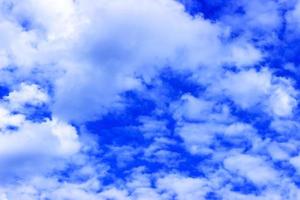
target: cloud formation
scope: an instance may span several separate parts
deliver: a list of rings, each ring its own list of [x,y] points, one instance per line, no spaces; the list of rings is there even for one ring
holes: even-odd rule
[[[299,150],[299,112],[298,103],[299,91],[298,65],[299,43],[300,1],[283,1],[268,0],[240,1],[150,0],[23,0],[0,0],[0,199],[98,199],[135,200],[204,199],[300,199],[299,180],[300,163]]]

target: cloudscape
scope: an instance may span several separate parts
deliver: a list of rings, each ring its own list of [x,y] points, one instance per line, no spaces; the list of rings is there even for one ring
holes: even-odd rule
[[[0,200],[300,200],[300,109],[298,103],[300,87],[300,0],[79,0],[0,0]]]

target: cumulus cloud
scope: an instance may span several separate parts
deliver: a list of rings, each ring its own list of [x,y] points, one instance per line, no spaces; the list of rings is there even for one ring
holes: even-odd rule
[[[9,180],[16,176],[25,178],[37,173],[47,173],[56,168],[60,168],[60,163],[64,163],[63,159],[68,159],[68,157],[79,153],[81,146],[76,128],[65,122],[54,117],[50,119],[46,117],[38,121],[30,119],[29,116],[35,109],[41,109],[41,106],[48,104],[49,98],[47,92],[42,90],[38,85],[21,83],[17,89],[12,91],[1,100],[0,113],[1,118],[0,123],[0,144],[1,142],[0,155],[1,167],[0,174],[2,181]],[[27,106],[33,106],[33,110],[29,112]],[[38,167],[33,168],[29,167],[33,165]]]
[[[59,166],[59,160],[66,159],[70,156],[74,155],[79,152],[81,145],[75,128],[67,123],[59,121],[55,119],[46,121],[39,123],[26,120],[24,115],[18,114],[12,114],[3,108],[4,119],[1,123],[0,140],[1,145],[0,152],[1,168],[0,173],[3,180],[12,178],[15,176],[21,176],[25,177],[28,175],[43,171],[47,172]],[[30,165],[38,166],[31,169]]]
[[[281,88],[279,88],[275,90],[270,99],[270,106],[273,113],[278,116],[288,116],[292,114],[294,109],[297,105],[297,100],[291,95]]]
[[[27,73],[34,69],[47,73],[51,70],[51,77],[56,79],[51,81],[55,88],[54,104],[53,108],[56,114],[68,119],[81,120],[85,115],[92,118],[100,114],[102,110],[119,101],[118,96],[122,92],[139,87],[140,81],[136,76],[142,76],[146,81],[153,76],[157,69],[166,66],[171,66],[177,70],[194,69],[203,66],[216,67],[223,63],[231,63],[243,66],[252,64],[261,59],[260,51],[246,42],[239,42],[223,44],[222,39],[228,37],[224,27],[206,20],[199,16],[194,18],[185,13],[182,5],[174,1],[169,0],[159,1],[143,1],[141,6],[138,10],[134,5],[135,1],[122,1],[112,2],[106,1],[94,2],[92,6],[84,1],[66,1],[53,2],[48,6],[49,2],[39,2],[31,1],[21,2],[7,1],[12,5],[4,17],[13,17],[13,22],[7,22],[7,30],[11,31],[3,51],[3,55],[9,57],[15,57],[12,62],[18,61],[17,66],[27,66]],[[20,47],[17,40],[12,40],[12,35],[20,36]],[[77,116],[74,110],[81,110],[81,116]],[[87,101],[92,109],[87,109],[84,105]],[[20,48],[29,55],[20,54]],[[81,91],[86,91],[85,97],[81,96]],[[55,72],[49,67],[54,65]],[[59,76],[61,71],[65,71],[63,75]],[[18,69],[24,73],[23,67]],[[66,97],[72,98],[72,103]],[[110,89],[105,88],[109,83]],[[16,50],[6,51],[11,48]],[[37,66],[45,65],[41,68]]]
[[[278,177],[275,170],[271,167],[263,160],[259,157],[255,157],[250,155],[245,155],[241,154],[243,155],[236,155],[229,157],[224,160],[224,167],[231,171],[245,177],[256,184],[260,185],[262,184],[266,184],[274,182]]]
[[[39,106],[47,103],[49,99],[48,94],[41,90],[38,85],[32,84],[21,83],[19,89],[11,92],[6,97],[5,95],[4,100],[9,102],[9,106],[14,110],[19,110],[23,108],[23,107],[27,105],[34,106]]]
[[[267,96],[271,87],[271,74],[267,70],[257,71],[252,69],[247,71],[243,71],[239,73],[229,73],[223,81],[223,82],[220,86],[229,97],[235,102],[243,108],[249,108],[261,102],[261,99],[265,99],[266,94]]]
[[[299,20],[299,1],[223,1],[128,0],[52,0],[23,0],[0,0],[0,199],[129,199],[177,200],[198,199],[299,199],[298,178],[300,165],[299,152],[299,140],[298,77],[296,70],[298,63],[297,37]],[[283,50],[289,53],[278,55]]]

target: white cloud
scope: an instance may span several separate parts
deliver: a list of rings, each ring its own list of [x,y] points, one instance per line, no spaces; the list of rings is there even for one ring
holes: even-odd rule
[[[238,73],[228,73],[225,78],[220,84],[218,83],[217,87],[221,87],[228,96],[238,105],[245,109],[249,108],[258,104],[261,103],[261,100],[267,97],[272,86],[271,81],[272,76],[270,72],[266,69],[258,71],[252,69],[247,71],[242,71]]]
[[[26,107],[27,105],[34,106],[39,106],[49,104],[49,97],[47,93],[36,84],[21,83],[18,87],[2,99],[0,107],[0,159],[1,167],[0,174],[2,178],[6,173],[8,179],[14,177],[15,173],[18,176],[26,177],[36,173],[40,173],[44,170],[48,171],[54,168],[59,168],[64,159],[68,160],[68,157],[77,154],[80,150],[81,145],[79,139],[77,131],[73,126],[61,120],[55,118],[49,119],[45,118],[40,121],[31,121],[26,114],[28,111]],[[37,167],[30,168],[30,165],[33,165]],[[10,168],[4,167],[10,164]]]
[[[18,36],[25,35],[20,40],[24,44],[22,49],[30,55],[24,56],[17,51],[10,54],[20,60],[17,65],[20,70],[25,70],[20,66],[26,66],[30,69],[34,68],[42,72],[42,76],[51,83],[55,85],[54,111],[57,115],[66,119],[83,121],[97,116],[120,100],[118,96],[122,92],[140,87],[140,82],[135,76],[140,76],[148,80],[156,73],[157,69],[166,66],[171,66],[177,70],[193,70],[204,65],[216,68],[222,63],[233,63],[239,65],[250,65],[261,59],[259,51],[245,41],[224,45],[220,37],[229,37],[223,27],[200,17],[193,18],[184,12],[182,5],[172,0],[145,0],[137,2],[141,5],[138,10],[134,5],[137,0],[117,1],[102,0],[93,2],[64,0],[51,2],[45,1],[41,2],[32,0],[21,2],[14,2],[14,6],[10,12],[10,17],[15,18],[11,24],[14,28],[6,28]],[[23,31],[19,24],[23,19],[30,22],[30,31]],[[7,55],[7,50],[16,44],[9,35],[9,41],[4,48],[3,55]],[[51,76],[44,75],[51,70]],[[89,109],[85,106],[88,101]],[[86,95],[81,95],[84,90]],[[26,62],[25,58],[31,59]]]
[[[256,133],[256,131],[251,125],[243,123],[234,123],[230,125],[224,130],[224,135],[227,136],[231,137],[238,136],[244,136],[244,137],[250,134],[255,133]]]
[[[201,65],[217,65],[223,61],[219,54],[223,51],[218,36],[222,33],[220,28],[216,25],[199,17],[194,19],[184,12],[182,6],[174,1],[166,0],[156,0],[154,1],[144,0],[138,3],[142,5],[138,9],[133,5],[137,2],[133,0],[123,1],[115,1],[113,2],[104,0],[92,4],[82,1],[79,3],[81,12],[87,20],[87,23],[80,28],[80,33],[73,46],[72,51],[73,57],[65,75],[56,83],[56,92],[54,110],[57,114],[67,118],[86,118],[93,117],[118,100],[118,93],[131,89],[135,89],[138,84],[129,85],[129,87],[124,87],[129,76],[133,81],[136,75],[141,75],[147,78],[153,76],[157,68],[163,67],[169,65],[177,69],[190,68],[195,68]],[[86,108],[86,102],[89,102],[90,108]],[[208,59],[216,56],[220,59]],[[80,109],[80,116],[76,115]],[[82,91],[86,92],[83,98]],[[70,97],[73,103],[70,103]],[[110,86],[108,90],[107,85]]]
[[[1,107],[0,108],[0,129],[5,129],[6,127],[13,126],[21,126],[21,125],[25,120],[25,116],[20,114],[11,114],[10,111],[5,108]]]
[[[14,17],[17,22],[21,24],[25,21],[27,22],[30,30],[38,30],[45,36],[47,40],[64,39],[70,37],[75,31],[76,25],[78,21],[75,14],[75,9],[76,9],[74,1],[70,0],[57,0],[51,1],[47,0],[43,1],[33,0],[26,0],[21,2],[13,0],[9,1],[14,5],[11,9],[8,17]]]
[[[222,98],[220,95],[224,94],[231,99],[234,103],[240,107],[245,110],[251,111],[251,109],[259,108],[259,110],[265,113],[268,113],[275,118],[278,117],[292,117],[294,110],[298,104],[296,98],[298,92],[294,87],[292,81],[288,79],[282,78],[274,75],[266,68],[264,68],[260,70],[248,69],[250,70],[242,70],[238,72],[228,72],[221,78],[214,83],[211,87],[210,93],[217,98]]]
[[[139,128],[139,130],[143,133],[144,137],[148,138],[152,138],[154,137],[167,135],[169,132],[168,128],[167,130],[167,125],[166,121],[154,119],[147,117],[141,117],[139,120],[142,125]]]
[[[55,120],[51,121],[50,120],[40,123],[35,123],[28,121],[24,121],[22,125],[17,127],[17,130],[13,130],[7,129],[1,132],[0,139],[0,154],[2,158],[17,156],[24,154],[37,154],[53,156],[66,156],[71,155],[78,152],[80,146],[75,128],[67,124]]]
[[[1,167],[0,174],[2,181],[18,176],[22,176],[24,178],[31,177],[32,175],[50,171],[56,168],[60,168],[66,160],[68,162],[69,157],[78,154],[81,146],[77,131],[74,127],[58,119],[44,119],[39,122],[34,122],[29,120],[26,115],[14,113],[13,111],[6,108],[1,105],[0,110],[0,165]],[[33,91],[31,86],[21,92],[15,92],[9,96],[8,108],[16,108],[15,105],[20,105],[26,102],[30,102],[34,104],[40,103],[40,97],[46,97],[42,95],[35,96],[36,92],[37,87],[33,87]],[[12,100],[12,106],[9,104]]]
[[[204,199],[206,194],[214,187],[222,190],[221,185],[232,178],[241,179],[245,178],[260,186],[276,185],[280,175],[260,153],[261,150],[272,157],[273,161],[289,161],[298,171],[299,165],[298,156],[290,158],[297,150],[299,143],[291,139],[284,143],[276,142],[269,138],[262,139],[260,134],[264,134],[268,137],[269,132],[261,133],[255,129],[255,124],[240,121],[226,100],[230,99],[239,107],[250,112],[254,108],[261,111],[261,115],[269,114],[273,120],[271,126],[279,135],[281,140],[285,140],[300,128],[294,115],[297,107],[297,93],[290,80],[277,77],[266,67],[258,70],[251,67],[266,55],[248,40],[256,30],[271,33],[278,28],[281,21],[276,2],[266,1],[264,5],[256,1],[241,1],[240,5],[245,9],[245,15],[239,19],[235,16],[221,19],[222,23],[209,21],[200,16],[193,17],[186,13],[182,5],[174,0],[94,0],[90,1],[54,0],[26,0],[22,1],[10,0],[0,0],[0,7],[4,3],[14,3],[12,7],[4,12],[2,7],[0,13],[0,72],[12,75],[3,77],[1,81],[9,87],[10,93],[1,100],[0,109],[0,176],[16,173],[24,178],[17,187],[6,188],[0,187],[0,199],[35,199],[39,198],[64,199],[144,199]],[[205,91],[194,94],[184,94],[173,102],[170,96],[161,114],[172,114],[175,121],[175,133],[181,137],[187,150],[193,154],[203,154],[212,156],[210,162],[217,165],[223,163],[225,168],[220,170],[209,166],[204,170],[206,178],[195,178],[177,174],[141,175],[125,181],[117,179],[113,185],[104,188],[99,181],[97,168],[88,155],[80,155],[83,140],[70,121],[78,125],[90,120],[96,119],[109,109],[122,108],[122,93],[131,90],[143,90],[144,94],[149,91],[143,87],[143,81],[150,83],[160,70],[165,67],[169,67],[176,72],[187,71],[199,79],[198,86],[205,86]],[[140,152],[144,160],[170,166],[176,164],[181,154],[168,149],[169,145],[178,145],[173,137],[172,121],[144,117],[138,119],[141,125],[137,127],[151,143],[145,147],[119,146],[110,146],[107,154],[115,158],[119,168],[135,159]],[[88,181],[78,180],[59,181],[52,177],[47,180],[32,181],[31,173],[37,175],[52,174],[53,169],[63,169],[65,164],[71,160],[85,166],[78,170],[79,177],[91,177]],[[51,113],[52,118],[32,122],[27,114],[26,104],[37,107],[45,104]],[[275,199],[279,197],[277,193],[271,194],[264,190],[260,196],[239,194],[227,191],[227,199]],[[247,29],[246,33],[236,39],[231,37],[230,29]],[[227,72],[222,63],[237,66],[237,72]],[[290,14],[289,23],[297,23],[297,9]],[[102,151],[87,143],[85,151]],[[237,153],[248,147],[251,155]],[[235,147],[222,146],[222,139]],[[43,89],[40,85],[46,85],[52,93]]]
[[[8,185],[0,188],[0,195],[9,199],[35,199],[39,198],[43,199],[46,198],[62,200],[63,199],[70,198],[76,200],[105,200],[109,199],[122,200],[127,200],[131,199],[138,200],[167,200],[176,197],[176,199],[181,200],[193,198],[202,199],[210,189],[207,180],[198,178],[192,178],[178,174],[164,174],[154,179],[154,184],[152,187],[149,178],[155,178],[147,174],[137,174],[132,177],[131,182],[129,181],[124,185],[121,188],[114,185],[104,186],[98,181],[92,178],[86,181],[77,183],[65,182],[60,184],[59,180],[54,177],[50,178],[40,177],[36,177],[25,183],[16,185]]]
[[[282,88],[277,88],[273,93],[270,98],[270,103],[271,111],[277,116],[282,117],[286,117],[292,115],[294,110],[297,105],[297,100],[286,91],[286,88],[285,90]]]
[[[267,149],[272,158],[272,159],[277,160],[285,160],[289,159],[290,155],[289,156],[290,151],[289,148],[285,147],[285,145],[283,144],[278,143],[274,142],[269,145],[268,144],[268,149]]]
[[[299,174],[300,172],[300,156],[299,155],[291,158],[290,159],[289,161],[297,171]]]
[[[3,69],[9,66],[14,65],[20,67],[20,66],[24,68],[23,70],[33,65],[36,58],[37,52],[35,48],[34,49],[34,44],[36,44],[37,38],[34,32],[23,32],[21,28],[16,24],[8,20],[0,19],[0,39],[1,45],[0,44],[1,59],[1,64],[0,69]]]
[[[274,32],[279,29],[283,20],[280,15],[280,3],[270,0],[266,0],[262,4],[260,0],[254,0],[250,1],[244,0],[232,3],[232,11],[226,15],[220,20],[224,23],[228,25],[233,29],[238,31],[243,30],[247,36],[252,36],[258,34],[262,34],[267,33],[271,39]],[[263,42],[268,41],[269,38],[264,38]]]
[[[254,64],[258,61],[262,59],[263,56],[261,52],[253,46],[247,43],[237,42],[236,44],[231,46],[230,49],[231,55],[230,59],[233,64],[241,67],[246,66],[250,66]]]
[[[211,114],[214,104],[213,102],[210,102],[193,96],[188,94],[186,94],[181,97],[182,101],[178,108],[176,105],[173,107],[177,107],[177,109],[175,115],[180,115],[177,117],[181,116],[191,120],[202,120],[207,118],[209,114]]]
[[[273,168],[269,166],[267,162],[262,158],[258,156],[254,156],[243,154],[236,154],[238,155],[234,155],[227,157],[224,161],[224,167],[233,173],[235,173],[241,176],[246,178],[259,186],[267,184],[271,184],[277,181],[279,177],[277,173]]]
[[[180,200],[191,199],[204,199],[206,194],[209,190],[209,185],[205,179],[195,178],[186,177],[174,174],[175,175],[170,175],[166,176],[157,180],[157,187],[159,191],[163,192],[163,196],[165,192],[165,194],[167,198],[165,199],[170,199],[174,194],[176,199]]]
[[[9,107],[14,110],[19,110],[23,108],[24,106],[28,105],[35,106],[39,106],[47,103],[49,99],[48,94],[43,91],[42,90],[39,86],[35,84],[31,84],[21,83],[18,89],[11,92],[8,94],[9,95],[4,97],[4,100],[9,101]]]
[[[179,121],[185,120],[194,121],[211,121],[224,122],[228,122],[232,121],[232,117],[230,113],[230,107],[225,104],[218,104],[217,102],[209,100],[206,100],[205,97],[196,97],[192,95],[188,94],[184,94],[179,101],[174,103],[171,105],[171,109],[174,113],[174,117]]]
[[[242,194],[238,192],[228,191],[223,191],[223,195],[222,195],[224,200],[233,200],[231,199],[240,200],[254,200],[252,199],[259,200],[282,200],[282,196],[278,191],[272,190],[265,192],[262,194],[257,195],[253,194]]]
[[[66,0],[44,1],[31,0],[21,1],[8,0],[1,3],[12,3],[12,7],[6,11],[2,11],[0,29],[2,42],[0,47],[0,51],[3,58],[3,67],[14,65],[18,69],[14,75],[29,79],[38,79],[54,85],[54,102],[53,109],[56,115],[67,120],[85,121],[99,116],[109,108],[118,106],[120,99],[119,94],[125,91],[140,88],[141,84],[137,76],[149,81],[161,67],[170,66],[176,70],[194,70],[200,67],[209,66],[206,70],[217,69],[221,63],[233,63],[239,66],[250,65],[261,59],[260,51],[242,39],[237,42],[222,43],[228,36],[226,28],[217,23],[213,23],[200,17],[192,17],[185,12],[181,4],[172,0],[142,0],[110,1],[106,0],[87,2],[83,0],[77,1]],[[28,22],[29,30],[25,30],[22,26],[23,21]],[[32,75],[33,70],[40,72],[39,77]],[[133,5],[137,3],[141,5],[138,9]]]
[[[297,132],[299,131],[300,125],[297,121],[293,120],[285,119],[274,119],[270,125],[270,127],[274,130],[275,130],[283,136],[284,136],[288,138]]]
[[[201,154],[209,154],[213,152],[213,150],[209,148],[209,145],[214,141],[215,133],[219,131],[222,131],[224,127],[222,125],[216,124],[210,123],[212,124],[206,123],[202,123],[197,124],[191,123],[184,123],[182,127],[178,128],[178,134],[183,138],[186,147],[191,153],[196,154],[200,153]]]
[[[288,23],[286,24],[288,25],[287,27],[290,32],[298,34],[299,33],[300,17],[300,1],[296,0],[294,4],[291,9],[287,12],[286,16],[285,16]]]

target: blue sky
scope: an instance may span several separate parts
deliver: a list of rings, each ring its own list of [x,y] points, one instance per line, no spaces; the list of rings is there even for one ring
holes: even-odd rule
[[[203,0],[0,0],[0,200],[49,200],[207,200],[291,200],[300,199],[300,111],[298,103],[300,84],[299,72],[300,0],[241,0],[237,1]]]

